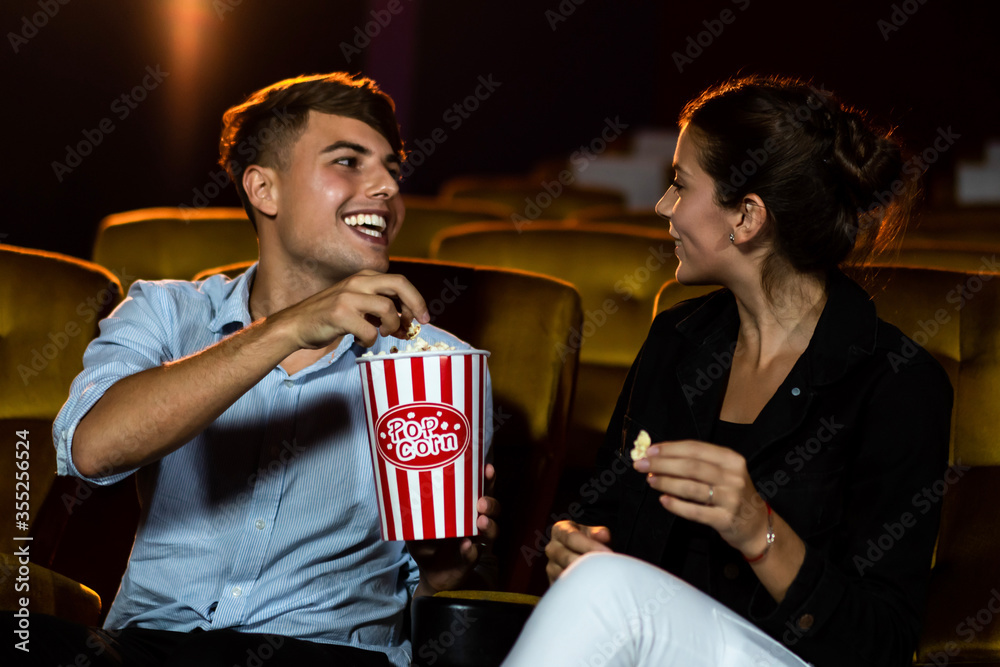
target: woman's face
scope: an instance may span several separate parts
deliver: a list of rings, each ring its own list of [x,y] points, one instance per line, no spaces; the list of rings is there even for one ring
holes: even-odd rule
[[[675,253],[679,262],[675,277],[682,284],[715,284],[724,283],[728,261],[733,248],[728,235],[734,230],[734,215],[738,221],[739,214],[722,208],[716,204],[714,197],[715,181],[701,168],[698,158],[699,147],[696,138],[689,130],[690,126],[685,126],[680,132],[673,163],[676,176],[670,187],[658,203],[655,209],[658,214],[670,220],[670,233],[675,239]]]

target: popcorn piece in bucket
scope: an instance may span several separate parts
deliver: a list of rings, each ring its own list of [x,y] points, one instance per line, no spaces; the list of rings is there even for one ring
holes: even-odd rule
[[[406,336],[408,340],[413,340],[417,338],[421,329],[420,323],[416,319],[412,319],[410,324],[407,330]]]
[[[633,444],[635,445],[631,451],[631,457],[633,461],[637,461],[640,459],[645,457],[647,450],[652,443],[649,435],[643,428],[639,433]]]
[[[443,351],[452,351],[458,349],[455,347],[444,342],[430,343],[418,336],[407,343],[406,347],[401,352]]]
[[[391,347],[389,351],[381,351],[376,354],[370,351],[364,353],[360,356],[365,357],[385,356],[400,353],[407,353],[431,351],[453,351],[459,349],[444,342],[431,343],[419,337],[417,337],[408,342],[404,348],[400,349],[395,346]]]

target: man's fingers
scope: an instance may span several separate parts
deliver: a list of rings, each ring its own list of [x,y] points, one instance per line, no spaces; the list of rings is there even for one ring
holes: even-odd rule
[[[403,315],[408,319],[417,319],[420,323],[425,324],[429,322],[430,316],[424,299],[413,285],[403,276],[396,274],[386,274],[371,278],[373,282],[372,292],[389,297],[398,297]]]
[[[477,502],[477,509],[480,515],[484,515],[492,518],[496,518],[500,516],[501,506],[499,502],[494,497],[488,496],[481,496]]]

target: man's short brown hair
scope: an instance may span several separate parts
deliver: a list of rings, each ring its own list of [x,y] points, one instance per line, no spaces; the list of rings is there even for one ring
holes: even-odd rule
[[[242,184],[243,172],[252,164],[281,169],[287,168],[290,148],[303,131],[309,110],[352,118],[364,122],[383,135],[402,162],[405,156],[393,100],[370,79],[341,72],[304,76],[283,80],[251,94],[244,102],[227,110],[223,117],[223,128],[220,140],[220,163],[235,185],[244,208],[256,228],[254,211]]]

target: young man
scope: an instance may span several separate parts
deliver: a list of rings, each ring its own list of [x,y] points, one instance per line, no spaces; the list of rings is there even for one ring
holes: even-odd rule
[[[397,181],[403,152],[392,101],[369,80],[338,73],[284,80],[260,91],[226,113],[220,155],[258,232],[260,262],[234,281],[217,276],[203,282],[136,282],[127,300],[103,323],[54,427],[59,471],[107,485],[136,471],[143,511],[128,568],[103,630],[74,628],[55,619],[45,620],[74,647],[54,658],[70,664],[81,650],[93,664],[243,664],[251,654],[275,664],[409,665],[410,648],[401,623],[410,598],[462,585],[472,573],[481,546],[468,539],[405,544],[381,541],[360,380],[354,361],[362,352],[388,350],[412,320],[430,321],[425,302],[405,277],[388,274],[388,247],[404,219]],[[496,501],[482,497],[478,525],[486,543],[495,537]],[[420,334],[429,341],[466,345],[429,325]]]

